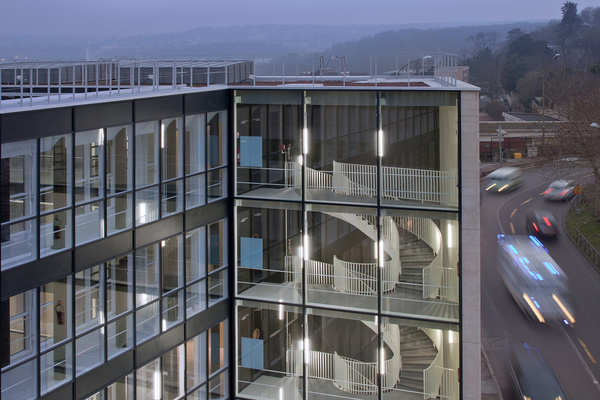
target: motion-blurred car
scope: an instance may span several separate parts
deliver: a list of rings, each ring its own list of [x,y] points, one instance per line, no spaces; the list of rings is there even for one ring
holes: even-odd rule
[[[559,381],[550,365],[539,350],[533,346],[526,343],[523,343],[512,350],[508,355],[508,365],[516,398],[521,399],[531,399],[568,400]]]
[[[575,187],[575,183],[570,180],[559,179],[551,183],[547,189],[543,193],[544,198],[548,200],[557,201],[568,201],[572,199],[575,195],[574,191]]]
[[[522,174],[519,168],[513,167],[503,167],[491,172],[488,176],[488,186],[486,187],[486,191],[496,192],[498,193],[511,191],[517,188],[522,182]]]
[[[554,216],[550,211],[535,209],[533,210],[529,210],[526,215],[526,226],[529,234],[541,238],[555,238],[559,235],[558,225]]]

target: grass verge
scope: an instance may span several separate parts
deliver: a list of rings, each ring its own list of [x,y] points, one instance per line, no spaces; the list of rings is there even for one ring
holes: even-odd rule
[[[596,250],[600,251],[600,224],[594,220],[590,212],[587,211],[585,207],[585,203],[583,203],[567,213],[565,224],[567,232],[573,239],[577,239],[577,230],[593,245]]]

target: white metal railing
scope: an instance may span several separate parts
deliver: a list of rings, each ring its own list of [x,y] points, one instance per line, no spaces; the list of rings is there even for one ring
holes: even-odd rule
[[[342,163],[335,161],[333,163],[333,188],[335,192],[347,195],[370,197],[377,197],[377,167],[370,165],[354,164]]]
[[[457,174],[443,171],[426,170],[405,168],[389,167],[382,167],[382,176],[383,182],[382,197],[386,198],[417,201],[453,205],[458,205],[458,183]]]

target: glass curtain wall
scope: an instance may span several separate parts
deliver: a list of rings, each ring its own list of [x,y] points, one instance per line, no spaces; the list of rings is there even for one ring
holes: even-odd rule
[[[228,111],[224,110],[175,118],[90,130],[32,140],[3,143],[1,165],[2,172],[1,209],[1,221],[2,269],[8,268],[70,249],[76,246],[101,239],[168,216],[226,198],[227,186]]]
[[[457,94],[452,92],[348,91],[262,91],[238,90],[235,97],[236,153],[235,237],[237,321],[236,356],[239,380],[236,390],[246,398],[261,398],[261,390],[271,398],[353,398],[393,392],[440,395],[458,400],[459,309],[458,254],[458,122]],[[285,123],[278,125],[282,137],[295,134],[288,163],[286,143],[278,156],[271,149],[271,110],[278,108],[277,100],[295,99],[300,114],[296,126],[288,132]],[[438,349],[412,365],[412,353],[431,348]],[[403,373],[403,355],[407,358],[406,371],[421,368],[415,383],[410,372]],[[456,384],[443,388],[435,371],[444,370],[444,379]]]

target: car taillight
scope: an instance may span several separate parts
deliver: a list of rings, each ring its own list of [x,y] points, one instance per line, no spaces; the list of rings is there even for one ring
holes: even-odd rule
[[[560,194],[560,196],[563,196],[568,193],[568,190],[563,190]]]
[[[536,224],[534,223],[533,222],[533,226],[537,232],[538,230],[539,232],[539,230]]]
[[[547,217],[543,217],[544,220],[547,226],[551,226],[551,224]]]
[[[545,192],[542,193],[544,194],[549,194],[552,190],[552,188],[548,188]]]

